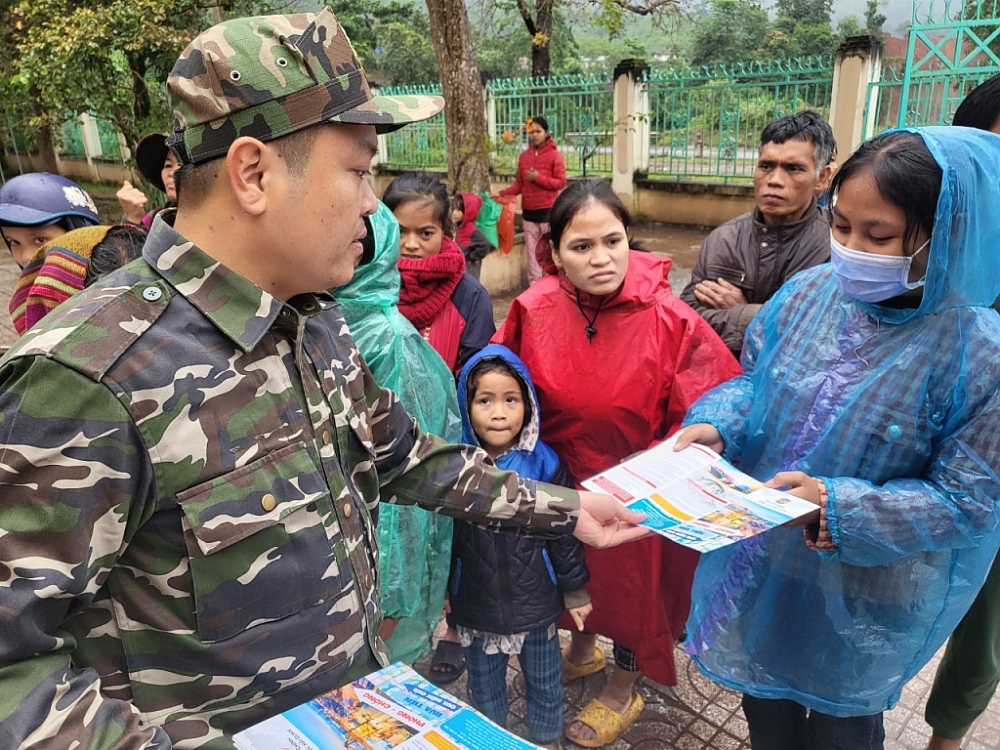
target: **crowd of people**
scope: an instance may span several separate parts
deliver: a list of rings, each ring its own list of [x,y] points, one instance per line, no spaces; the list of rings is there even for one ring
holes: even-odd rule
[[[760,750],[877,750],[884,747],[883,713],[951,635],[927,708],[931,750],[955,750],[1000,682],[1000,359],[1000,272],[992,244],[1000,229],[1000,76],[983,83],[959,106],[952,126],[887,132],[864,143],[840,165],[830,124],[812,110],[783,116],[763,128],[754,176],[755,208],[710,233],[682,295],[670,292],[671,261],[633,244],[629,210],[604,179],[571,180],[545,117],[531,118],[515,181],[499,195],[520,195],[529,284],[498,327],[479,269],[493,249],[475,223],[484,197],[450,190],[437,176],[401,174],[377,200],[368,177],[377,134],[435,115],[444,104],[437,96],[373,96],[342,27],[328,11],[233,20],[203,31],[185,50],[167,80],[174,126],[137,144],[138,170],[166,205],[149,211],[148,195],[127,181],[118,192],[122,221],[103,225],[87,192],[56,174],[24,174],[0,186],[0,233],[22,273],[8,308],[20,338],[0,363],[0,731],[5,747],[231,748],[233,733],[394,661],[413,662],[431,652],[433,631],[446,619],[427,676],[446,684],[467,670],[469,701],[497,724],[507,724],[507,664],[516,655],[526,684],[528,738],[544,748],[609,746],[644,712],[639,678],[676,685],[675,646],[680,641],[704,675],[741,693],[752,746]],[[816,510],[800,521],[702,555],[651,532],[614,498],[578,489],[584,480],[676,434],[678,450],[694,442],[710,447],[762,482],[811,502]],[[607,668],[599,635],[613,643],[607,682],[579,714],[565,721],[564,685]]]

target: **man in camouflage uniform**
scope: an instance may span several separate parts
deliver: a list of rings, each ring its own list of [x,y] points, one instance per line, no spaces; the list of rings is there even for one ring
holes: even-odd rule
[[[485,525],[571,532],[590,543],[611,544],[641,535],[631,515],[609,498],[536,484],[496,470],[481,451],[429,438],[408,417],[393,395],[377,387],[355,348],[335,303],[322,290],[347,283],[362,249],[363,217],[377,206],[366,177],[378,129],[434,115],[442,102],[414,97],[389,101],[373,98],[349,43],[330,11],[314,15],[233,20],[203,33],[186,49],[167,82],[175,117],[172,145],[184,161],[177,214],[155,222],[141,259],[80,294],[28,332],[0,364],[0,747],[12,748],[230,748],[232,733],[374,669],[383,661],[374,526],[378,501],[416,503]],[[311,128],[303,163],[298,132]]]

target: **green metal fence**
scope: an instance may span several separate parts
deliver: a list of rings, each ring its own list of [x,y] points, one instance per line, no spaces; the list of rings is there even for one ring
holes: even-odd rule
[[[86,150],[84,142],[82,128],[78,118],[72,117],[64,122],[62,126],[62,135],[60,148],[59,150],[61,155],[75,157],[86,157]]]
[[[610,174],[612,169],[612,141],[614,130],[613,99],[613,83],[610,73],[603,73],[558,76],[541,79],[504,79],[491,81],[487,89],[495,106],[495,146],[491,161],[493,171],[500,174],[515,174],[518,155],[527,147],[526,124],[529,117],[545,117],[553,136],[559,144],[569,174]]]
[[[412,124],[384,136],[384,152],[380,154],[380,165],[391,168],[414,170],[447,170],[447,152],[444,114],[443,112],[428,120]],[[429,85],[389,87],[378,90],[378,95],[441,95],[441,84],[431,84]]]
[[[490,130],[493,141],[491,168],[496,174],[515,174],[518,155],[527,147],[525,122],[531,116],[544,116],[561,148],[569,174],[611,173],[611,140],[613,135],[612,84],[610,73],[585,75],[560,76],[543,79],[506,79],[491,81],[487,88],[491,117]],[[427,121],[409,126],[386,136],[381,164],[389,168],[446,170],[448,157],[443,113]],[[386,95],[441,94],[440,85],[384,88],[378,93]]]
[[[973,2],[955,0],[931,4],[923,16],[919,16],[916,7],[909,33],[906,58],[887,60],[882,69],[880,80],[869,85],[869,105],[866,109],[865,132],[874,134],[889,128],[911,126],[942,125],[950,124],[958,105],[971,89],[1000,71],[1000,0]]]
[[[62,124],[59,151],[60,155],[69,157],[84,158],[88,156],[83,133],[83,125],[79,117],[70,114]],[[90,154],[91,158],[114,160],[121,160],[122,156],[118,130],[110,121],[95,118],[97,132],[100,149],[99,153]]]
[[[829,113],[834,65],[833,57],[817,56],[780,61],[720,65],[681,69],[651,69],[645,76],[649,106],[649,126],[650,132],[648,173],[651,177],[705,181],[744,182],[752,178],[760,131],[774,118],[808,108],[815,109],[827,118]]]
[[[97,119],[96,123],[101,151],[100,158],[120,160],[122,158],[121,147],[118,130],[111,122],[101,119]]]

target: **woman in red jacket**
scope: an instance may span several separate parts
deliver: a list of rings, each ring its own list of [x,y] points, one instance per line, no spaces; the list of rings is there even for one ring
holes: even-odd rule
[[[713,329],[691,308],[672,294],[667,278],[670,260],[629,248],[627,232],[630,221],[628,211],[604,180],[574,182],[552,206],[550,244],[558,275],[548,275],[517,298],[494,341],[513,349],[533,373],[542,417],[541,436],[563,460],[576,484],[659,442],[678,429],[689,406],[706,391],[740,373],[739,365]],[[564,657],[564,681],[601,671],[605,658],[596,645],[597,633],[615,641],[615,668],[606,686],[566,730],[567,738],[584,747],[600,747],[613,741],[640,714],[644,702],[632,686],[643,672],[664,685],[677,684],[672,651],[685,623],[697,553],[656,535],[609,551],[586,550],[594,609],[586,623],[589,633],[573,632],[573,644]]]
[[[542,277],[543,273],[536,256],[536,247],[541,236],[549,232],[549,211],[559,194],[567,185],[566,172],[563,157],[550,133],[547,121],[542,116],[528,120],[527,131],[530,146],[519,156],[516,178],[513,184],[500,192],[500,196],[522,195],[522,222],[528,265],[528,280],[530,285]]]

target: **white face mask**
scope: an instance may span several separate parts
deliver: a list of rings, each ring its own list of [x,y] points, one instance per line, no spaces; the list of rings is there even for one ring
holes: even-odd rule
[[[908,281],[912,260],[930,244],[930,238],[910,256],[885,256],[849,249],[837,241],[831,234],[831,264],[843,290],[848,296],[863,302],[876,303],[890,299],[910,290],[923,286],[925,282],[923,278],[914,282]]]

